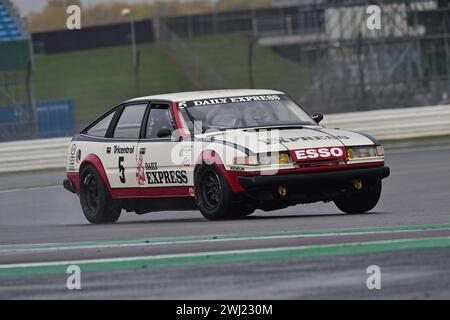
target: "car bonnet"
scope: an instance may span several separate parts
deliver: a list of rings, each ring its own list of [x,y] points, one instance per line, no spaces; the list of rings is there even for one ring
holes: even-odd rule
[[[214,137],[215,142],[227,143],[231,145],[238,145],[246,148],[255,153],[264,152],[271,152],[311,148],[332,147],[375,145],[374,140],[367,136],[359,133],[345,130],[335,129],[329,129],[318,126],[306,126],[301,128],[273,128],[270,130],[243,129],[218,132],[207,136]]]

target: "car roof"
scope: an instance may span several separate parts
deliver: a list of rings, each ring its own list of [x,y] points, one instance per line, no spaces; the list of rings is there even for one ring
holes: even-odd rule
[[[195,91],[174,93],[157,95],[150,96],[146,96],[129,100],[125,102],[130,102],[146,100],[167,100],[177,102],[197,100],[204,99],[225,98],[230,97],[260,95],[281,94],[285,94],[280,91],[260,89],[230,89],[228,90],[217,90]]]

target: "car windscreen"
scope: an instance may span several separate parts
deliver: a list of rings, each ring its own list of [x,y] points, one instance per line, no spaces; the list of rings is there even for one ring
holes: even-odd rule
[[[227,98],[221,98],[201,100],[180,103],[179,106],[184,107],[192,121],[201,121],[203,128],[242,128],[272,126],[295,125],[313,125],[315,124],[308,114],[303,111],[298,105],[285,95],[268,95],[266,96],[251,96]]]

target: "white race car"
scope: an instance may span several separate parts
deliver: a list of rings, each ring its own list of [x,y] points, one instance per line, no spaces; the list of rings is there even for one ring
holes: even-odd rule
[[[94,122],[73,138],[69,148],[67,163],[67,179],[63,182],[66,189],[79,195],[82,209],[88,221],[95,224],[116,222],[123,210],[143,214],[155,211],[166,211],[199,209],[208,220],[215,220],[237,218],[252,214],[257,208],[266,211],[276,210],[299,204],[333,200],[338,208],[346,213],[362,213],[372,210],[379,201],[383,179],[390,175],[389,167],[384,166],[384,149],[375,139],[365,134],[323,127],[318,124],[323,118],[319,113],[311,117],[283,92],[268,90],[220,90],[157,95],[130,100],[119,105]]]

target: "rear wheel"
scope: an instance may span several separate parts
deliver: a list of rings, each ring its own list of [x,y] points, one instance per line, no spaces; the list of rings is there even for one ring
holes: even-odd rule
[[[203,216],[209,220],[221,220],[233,218],[235,217],[236,205],[235,196],[222,173],[215,166],[206,164],[197,169],[195,177],[195,195],[196,203]]]
[[[88,221],[93,224],[100,224],[115,223],[119,218],[121,213],[121,209],[114,201],[111,197],[101,177],[93,166],[88,165],[82,169],[80,177],[80,202],[85,216]]]
[[[372,186],[366,191],[362,191],[354,193],[350,195],[342,196],[338,198],[334,201],[337,207],[342,211],[349,214],[353,214],[364,213],[369,211],[373,209],[377,204],[381,196],[382,184],[380,180]]]

